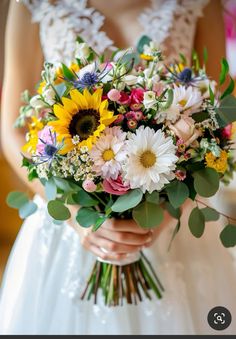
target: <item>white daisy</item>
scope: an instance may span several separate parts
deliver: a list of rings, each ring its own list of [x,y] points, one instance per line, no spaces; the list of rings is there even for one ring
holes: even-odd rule
[[[171,137],[165,137],[164,133],[160,130],[156,132],[152,129],[148,127],[145,128],[142,126],[136,130],[136,134],[131,134],[127,143],[127,147],[129,151],[127,160],[124,166],[124,178],[130,185],[131,189],[140,188],[143,192],[147,191],[150,193],[156,190],[161,190],[165,184],[167,184],[175,178],[173,171],[175,168],[175,164],[178,158],[175,154],[176,152],[176,146],[174,145]]]
[[[90,153],[90,156],[94,163],[93,169],[97,175],[101,175],[104,178],[109,179],[107,178],[117,179],[118,175],[119,175],[122,168],[122,164],[125,160],[127,156],[127,152],[125,139],[127,134],[122,131],[119,126],[116,126],[111,128],[106,128],[102,136],[98,139],[96,143],[93,147]]]

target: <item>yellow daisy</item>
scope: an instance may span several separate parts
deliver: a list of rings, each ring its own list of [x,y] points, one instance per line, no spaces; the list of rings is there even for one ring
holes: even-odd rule
[[[78,90],[74,89],[70,92],[71,99],[62,96],[62,105],[58,104],[54,105],[53,109],[55,116],[59,119],[49,123],[48,125],[52,126],[57,134],[57,139],[60,141],[64,141],[64,146],[60,153],[65,154],[72,150],[76,146],[73,142],[73,138],[79,139],[78,147],[86,146],[90,149],[102,131],[117,118],[113,116],[113,112],[108,110],[108,101],[106,100],[102,101],[102,89],[97,89],[92,95],[86,88],[81,94]]]
[[[227,164],[228,155],[226,151],[222,149],[219,157],[215,157],[212,152],[208,152],[205,156],[206,166],[214,169],[219,173],[220,173],[224,174],[227,168]]]
[[[38,132],[42,130],[44,126],[42,122],[35,117],[33,115],[32,120],[32,121],[29,125],[29,131],[27,135],[27,139],[28,139],[27,143],[22,147],[22,151],[27,152],[33,154],[35,154],[38,141]]]

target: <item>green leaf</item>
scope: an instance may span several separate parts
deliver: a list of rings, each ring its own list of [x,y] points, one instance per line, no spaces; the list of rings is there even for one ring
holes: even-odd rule
[[[139,55],[136,53],[126,53],[128,54],[124,54],[119,61],[121,64],[125,64],[128,65],[128,64],[132,65],[136,65],[140,62]]]
[[[215,209],[208,207],[201,209],[201,211],[203,214],[206,222],[210,221],[214,221],[218,220],[220,215],[219,216],[219,211],[218,213]]]
[[[96,221],[92,229],[93,232],[97,231],[108,218],[107,216],[101,215],[100,215],[98,219]]]
[[[117,212],[123,212],[136,206],[141,202],[143,195],[142,191],[140,189],[136,189],[130,191],[126,194],[119,197],[111,207],[112,211]]]
[[[231,76],[230,78],[230,82],[228,86],[221,96],[220,99],[222,99],[227,96],[231,94],[234,90],[235,84],[234,80]]]
[[[48,200],[54,200],[56,198],[57,192],[57,187],[55,183],[53,178],[50,178],[50,179],[46,181],[45,186],[45,193]]]
[[[66,220],[70,218],[71,216],[71,214],[69,210],[64,204],[64,203],[58,200],[53,200],[49,201],[47,206],[48,210],[48,212],[52,218],[53,218],[56,220]]]
[[[166,188],[167,194],[170,202],[174,208],[176,208],[180,207],[189,196],[189,191],[188,186],[184,183],[176,180],[169,184]]]
[[[161,104],[161,108],[164,109],[168,109],[171,105],[173,101],[174,93],[172,89],[168,89],[166,93],[167,97],[167,98],[166,102]]]
[[[78,36],[77,35],[76,42],[81,43],[85,42],[84,41],[82,37]]]
[[[218,116],[217,119],[219,123],[220,127],[224,127],[229,124],[235,121],[236,121],[236,98],[232,95],[227,95],[227,96],[223,98],[220,104],[220,106],[215,108],[215,110]]]
[[[173,241],[175,237],[179,231],[181,224],[180,225],[180,220],[178,220],[178,221],[175,228],[174,227],[174,231],[173,231],[171,239],[168,247],[168,252],[171,248],[171,246]]]
[[[210,101],[211,105],[214,105],[215,100],[215,96],[213,91],[210,85],[209,86]]]
[[[56,177],[53,178],[53,179],[55,183],[58,188],[65,192],[70,192],[75,190],[73,189],[68,181],[62,178]]]
[[[89,207],[98,205],[99,201],[95,199],[86,192],[83,190],[82,190],[77,193],[73,195],[73,199],[81,206],[85,207]]]
[[[188,225],[191,232],[195,237],[199,238],[203,235],[205,227],[205,222],[204,215],[198,207],[195,207],[192,211],[189,217]]]
[[[146,201],[156,204],[159,204],[159,193],[156,191],[151,192],[153,193],[146,193],[145,195]]]
[[[186,57],[181,53],[179,53],[180,59],[184,66],[185,64],[186,66],[187,62]]]
[[[207,168],[200,170],[193,173],[194,181],[194,187],[197,193],[202,196],[204,197],[208,197],[212,196],[218,191],[219,187],[219,176],[217,172],[214,169],[210,168]]]
[[[100,213],[91,208],[83,207],[81,207],[78,212],[76,218],[77,222],[81,225],[80,226],[87,228],[93,225],[95,225],[100,216]]]
[[[198,71],[200,66],[199,63],[199,58],[197,52],[194,50],[193,49],[192,55],[193,63],[196,70],[197,71]]]
[[[209,118],[209,113],[205,111],[201,111],[203,112],[194,113],[192,116],[192,117],[194,120],[194,121],[198,123],[204,121]]]
[[[22,219],[26,218],[36,212],[36,211],[38,207],[34,202],[30,201],[29,201],[24,204],[24,205],[19,208],[19,215]]]
[[[149,45],[152,40],[152,39],[145,35],[142,35],[137,44],[137,50],[139,54],[142,54],[144,50],[144,45]]]
[[[62,72],[65,77],[66,78],[70,80],[74,80],[75,78],[75,76],[73,72],[63,63],[62,64]]]
[[[177,208],[177,209],[172,206],[169,202],[166,202],[165,205],[165,207],[169,214],[176,219],[179,219],[181,215],[181,211],[180,208]]]
[[[163,221],[164,217],[163,209],[158,205],[151,203],[147,201],[144,201],[139,205],[134,208],[132,212],[133,218],[141,227],[146,228],[150,228],[158,226],[162,221]]]
[[[228,247],[232,247],[236,245],[236,225],[230,224],[228,224],[222,231],[220,234],[220,238],[223,245],[228,248]]]
[[[229,66],[227,60],[223,58],[221,61],[221,71],[219,80],[219,84],[222,85],[225,81],[227,74],[229,71]]]
[[[10,192],[7,197],[6,201],[8,206],[12,208],[18,209],[20,208],[28,202],[29,200],[26,194],[22,192],[14,191],[15,192]]]
[[[55,85],[55,87],[56,91],[60,98],[63,96],[67,89],[67,88],[64,83],[60,83],[62,84]]]

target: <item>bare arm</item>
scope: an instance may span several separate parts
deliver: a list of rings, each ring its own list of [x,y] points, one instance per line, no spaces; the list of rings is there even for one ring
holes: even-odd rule
[[[40,72],[42,68],[43,59],[39,40],[38,25],[31,23],[31,15],[25,7],[14,0],[10,4],[9,12],[6,30],[5,45],[5,61],[1,113],[2,120],[1,123],[1,140],[3,152],[6,158],[17,174],[26,185],[35,193],[43,194],[43,190],[40,183],[35,181],[31,185],[27,179],[26,170],[21,167],[22,157],[20,153],[22,145],[25,143],[24,132],[19,129],[15,129],[13,125],[18,115],[19,109],[22,104],[20,100],[20,95],[25,89],[29,89],[32,94],[35,90],[34,86],[40,78]]]
[[[225,55],[225,32],[223,18],[223,8],[220,0],[210,0],[209,4],[205,8],[203,12],[203,17],[199,19],[197,27],[195,42],[195,48],[202,62],[203,56],[203,50],[206,46],[208,53],[207,73],[215,80],[218,81],[220,72],[220,61]]]

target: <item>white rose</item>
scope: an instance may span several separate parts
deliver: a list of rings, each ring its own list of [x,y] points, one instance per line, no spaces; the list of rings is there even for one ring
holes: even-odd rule
[[[41,98],[40,95],[36,95],[32,97],[30,101],[30,105],[35,109],[40,109],[45,107],[46,106],[44,102]]]
[[[87,43],[78,43],[77,41],[75,52],[75,58],[81,59],[84,60],[88,58],[91,52],[90,48]]]
[[[126,84],[129,86],[135,85],[137,83],[138,77],[134,75],[126,75],[123,79],[123,80],[125,83]]]
[[[144,98],[143,103],[146,109],[149,109],[153,107],[157,103],[156,96],[155,92],[151,91],[148,91],[144,93]]]

